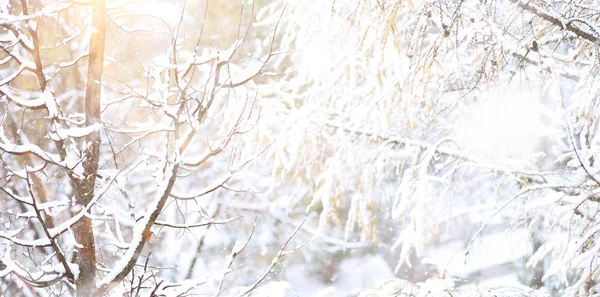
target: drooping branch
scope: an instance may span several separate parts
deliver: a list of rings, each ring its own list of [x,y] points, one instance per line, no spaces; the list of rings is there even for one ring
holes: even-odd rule
[[[345,132],[367,137],[390,144],[395,144],[405,146],[417,147],[423,150],[432,152],[468,162],[478,167],[491,169],[499,172],[503,172],[507,174],[522,175],[533,177],[539,177],[539,183],[544,183],[546,182],[545,178],[541,172],[532,171],[525,169],[513,168],[505,165],[492,163],[488,161],[473,155],[470,155],[459,150],[434,145],[417,140],[408,138],[382,135],[374,132],[346,127],[339,123],[333,121],[329,121],[324,125],[336,129],[341,129]]]

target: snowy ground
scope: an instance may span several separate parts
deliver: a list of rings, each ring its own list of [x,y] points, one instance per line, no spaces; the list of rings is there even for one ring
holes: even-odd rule
[[[516,274],[514,265],[506,264],[516,261],[531,251],[526,229],[514,230],[509,234],[499,233],[483,236],[470,247],[465,247],[464,241],[453,241],[430,249],[426,252],[427,260],[438,265],[441,275],[445,272],[446,277],[450,277],[465,280],[464,286],[496,287],[502,285],[516,286],[520,284]],[[292,286],[294,291],[300,296],[331,296],[336,297],[355,296],[365,289],[373,288],[380,280],[394,278],[393,270],[380,255],[372,255],[367,257],[346,259],[340,264],[337,276],[332,283],[327,284],[320,280],[304,265],[295,265],[286,269],[285,278]]]

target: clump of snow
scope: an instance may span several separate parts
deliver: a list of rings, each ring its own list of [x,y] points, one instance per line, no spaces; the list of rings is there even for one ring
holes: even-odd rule
[[[47,109],[49,118],[54,118],[58,116],[58,108],[55,99],[53,95],[49,89],[47,89],[42,93],[41,97]]]
[[[81,138],[86,136],[94,132],[99,132],[102,127],[102,123],[96,123],[90,126],[82,127],[73,127],[66,129],[58,127],[55,132],[49,134],[50,139],[58,141],[66,139],[70,137],[75,138]]]

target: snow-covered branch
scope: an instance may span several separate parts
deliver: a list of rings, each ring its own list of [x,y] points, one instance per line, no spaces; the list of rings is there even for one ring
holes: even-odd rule
[[[598,28],[597,28],[587,20],[576,18],[565,18],[539,6],[535,2],[537,1],[511,0],[512,2],[517,4],[521,8],[536,15],[537,16],[551,23],[555,26],[568,31],[600,47],[600,37]],[[586,28],[580,26],[580,24],[584,24]]]

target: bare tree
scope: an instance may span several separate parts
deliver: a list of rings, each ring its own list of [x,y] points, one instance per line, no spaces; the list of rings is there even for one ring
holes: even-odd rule
[[[126,296],[134,296],[145,290],[155,293],[163,283],[148,265],[149,254],[142,267],[136,269],[145,246],[159,244],[151,243],[155,226],[178,231],[225,223],[232,220],[218,220],[204,210],[197,200],[226,186],[236,174],[257,155],[242,153],[243,135],[254,127],[260,115],[253,81],[261,75],[273,55],[277,25],[273,26],[265,47],[254,51],[263,55],[255,57],[249,55],[248,36],[253,36],[254,4],[241,4],[237,28],[228,45],[210,48],[204,40],[203,28],[209,5],[156,1],[150,4],[138,1],[118,3],[95,0],[90,2],[21,0],[0,3],[0,99],[0,150],[2,163],[0,181],[1,218],[0,239],[2,288],[9,294],[16,294],[18,286],[34,295],[52,295],[105,296],[119,285]],[[164,17],[146,9],[159,3],[173,14]],[[143,25],[155,26],[150,37]],[[135,270],[141,270],[139,281],[134,282]],[[194,10],[199,17],[192,17],[189,10]]]

